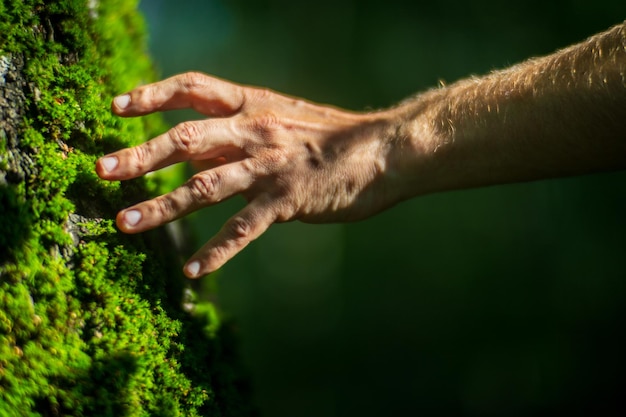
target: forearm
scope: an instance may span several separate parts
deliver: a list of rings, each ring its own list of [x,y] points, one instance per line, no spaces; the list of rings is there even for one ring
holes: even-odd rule
[[[405,178],[401,198],[437,191],[618,169],[626,168],[626,23],[579,44],[546,57],[533,60],[483,77],[464,80],[449,86],[422,94],[393,110],[402,122],[397,135],[400,153],[396,158],[397,176]]]

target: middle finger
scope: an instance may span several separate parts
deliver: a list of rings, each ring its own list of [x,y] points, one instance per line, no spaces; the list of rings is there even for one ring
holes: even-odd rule
[[[96,171],[100,177],[110,180],[124,180],[134,178],[176,163],[193,159],[211,159],[220,157],[228,153],[232,153],[233,149],[241,147],[241,139],[234,118],[210,119],[181,123],[165,133],[137,146],[120,150],[100,158],[96,165]]]

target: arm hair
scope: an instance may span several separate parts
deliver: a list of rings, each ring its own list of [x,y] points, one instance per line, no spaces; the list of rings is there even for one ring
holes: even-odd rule
[[[437,191],[621,169],[626,168],[626,21],[579,44],[567,48],[545,57],[531,59],[507,69],[493,72],[483,77],[472,77],[442,88],[431,90],[401,104],[397,109],[402,115],[404,122],[399,135],[404,144],[404,156],[407,146],[412,147],[411,178],[406,197]]]

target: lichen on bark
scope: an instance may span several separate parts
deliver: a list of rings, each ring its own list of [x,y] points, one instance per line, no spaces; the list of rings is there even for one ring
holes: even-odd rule
[[[136,236],[121,235],[112,224],[115,211],[159,190],[158,178],[109,183],[100,180],[94,172],[95,159],[106,152],[136,143],[164,127],[158,117],[119,119],[108,111],[111,97],[153,77],[150,61],[144,52],[144,24],[136,10],[136,0],[4,0],[0,2],[0,416],[40,415],[44,416],[247,415],[250,410],[240,380],[220,334],[208,335],[206,317],[190,316],[181,307],[183,284],[178,257],[169,237],[161,230]]]

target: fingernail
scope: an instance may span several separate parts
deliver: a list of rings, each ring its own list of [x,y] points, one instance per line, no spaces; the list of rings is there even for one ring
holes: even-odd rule
[[[123,94],[125,95],[118,96],[114,99],[114,103],[118,109],[123,109],[127,108],[130,103],[131,99],[130,95],[128,94]]]
[[[200,262],[198,261],[192,261],[186,266],[186,270],[189,276],[193,277],[197,276],[200,270]]]
[[[102,165],[107,172],[111,172],[117,167],[118,163],[118,158],[116,157],[103,157],[100,161]]]
[[[130,226],[134,226],[138,224],[141,220],[142,216],[141,212],[137,210],[130,210],[124,213],[124,219],[126,224]]]

